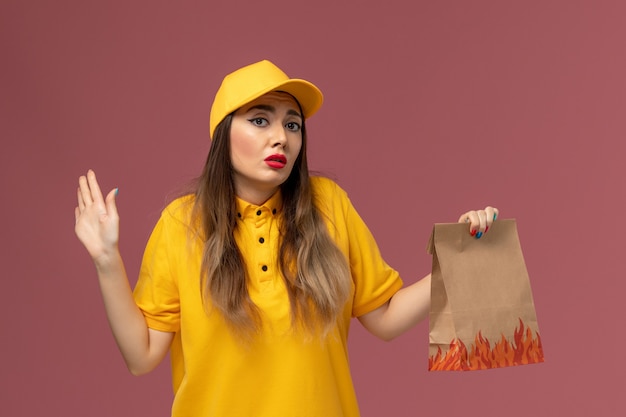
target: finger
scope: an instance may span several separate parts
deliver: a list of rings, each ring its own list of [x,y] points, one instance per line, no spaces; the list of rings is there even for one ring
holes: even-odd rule
[[[79,176],[79,186],[80,198],[82,199],[83,207],[84,208],[93,204],[93,200],[91,192],[86,176]]]
[[[107,213],[109,216],[117,218],[118,217],[118,213],[115,200],[119,190],[120,189],[116,188],[112,190],[108,193],[108,194],[105,201]]]
[[[472,237],[473,236],[474,236],[478,233],[480,225],[480,220],[476,211],[472,211],[465,213],[461,218],[465,218],[465,222],[469,223],[469,231]]]
[[[478,224],[478,229],[476,234],[476,238],[480,239],[485,232],[487,227],[486,217],[487,218],[486,214],[484,210],[480,210],[476,212],[478,218],[479,226]]]
[[[75,207],[75,223],[78,223],[78,220],[80,216],[80,211],[79,207]]]
[[[489,228],[490,228],[497,217],[497,211],[498,210],[493,207],[489,206],[484,209],[486,216],[486,227],[485,232],[487,232]]]
[[[83,211],[85,207],[85,204],[82,195],[80,186],[78,189],[77,187],[77,197],[78,205],[77,209],[79,209],[79,213]]]
[[[471,225],[478,222],[478,218],[476,215],[476,211],[468,211],[460,216],[458,220],[459,223],[468,223]]]
[[[93,170],[89,170],[87,176],[88,183],[91,190],[92,199],[95,204],[103,204],[104,202],[103,196],[96,178],[95,172]]]

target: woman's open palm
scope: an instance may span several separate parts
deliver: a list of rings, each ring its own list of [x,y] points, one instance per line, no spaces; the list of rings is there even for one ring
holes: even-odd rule
[[[119,236],[119,218],[115,202],[115,197],[118,189],[111,190],[104,200],[94,172],[90,169],[86,176],[79,177],[79,186],[77,193],[78,205],[75,209],[75,231],[79,239],[84,245],[94,261],[96,261],[117,251]]]

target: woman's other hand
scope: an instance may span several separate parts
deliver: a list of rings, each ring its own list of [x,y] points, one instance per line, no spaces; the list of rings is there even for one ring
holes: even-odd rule
[[[498,216],[500,211],[496,208],[489,206],[482,210],[473,210],[465,213],[460,216],[458,222],[461,223],[469,223],[469,233],[478,239],[482,237],[489,229]]]
[[[77,193],[78,205],[75,209],[75,230],[76,234],[85,247],[97,266],[111,256],[117,252],[119,236],[119,218],[114,198],[117,194],[117,188],[108,193],[105,200],[100,189],[94,172],[90,169],[86,176],[79,177],[79,186]]]

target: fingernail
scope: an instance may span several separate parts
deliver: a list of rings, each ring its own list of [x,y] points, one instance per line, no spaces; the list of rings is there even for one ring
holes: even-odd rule
[[[495,221],[497,217],[497,213],[494,213],[493,220]]]
[[[115,194],[116,197],[119,193],[119,188],[116,188],[115,191],[114,195]]]
[[[484,232],[479,232],[476,234],[476,238],[479,239],[482,237],[483,233]]]
[[[477,233],[477,231],[475,230],[471,230],[470,233],[471,236],[475,236]]]
[[[489,226],[486,226],[485,232],[483,233],[487,233],[488,229],[489,231]]]

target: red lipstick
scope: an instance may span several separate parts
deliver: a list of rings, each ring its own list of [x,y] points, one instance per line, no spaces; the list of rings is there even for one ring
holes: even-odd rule
[[[274,154],[269,156],[264,160],[268,166],[272,167],[270,168],[280,169],[284,168],[287,163],[287,159],[286,159],[285,155],[279,154]]]

